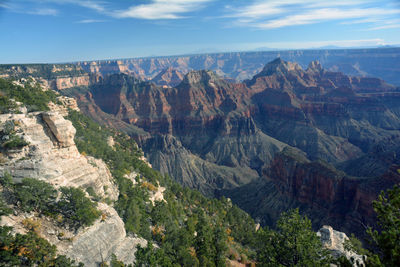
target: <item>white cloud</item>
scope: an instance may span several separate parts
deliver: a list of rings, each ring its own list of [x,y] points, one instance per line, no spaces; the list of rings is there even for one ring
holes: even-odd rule
[[[256,24],[257,27],[262,28],[278,28],[287,26],[302,25],[334,20],[352,19],[367,18],[365,17],[377,16],[400,13],[400,10],[387,10],[375,8],[365,9],[353,9],[343,10],[335,8],[325,8],[323,9],[316,9],[305,13],[288,16],[278,19],[269,21],[265,23],[260,23]]]
[[[387,29],[400,28],[400,24],[390,24],[388,25],[378,26],[370,28],[368,29],[371,30],[378,30]]]
[[[236,18],[236,25],[249,26],[261,29],[269,29],[301,25],[312,24],[330,21],[340,21],[341,24],[366,23],[375,23],[391,17],[400,14],[400,7],[395,7],[386,3],[381,4],[378,0],[356,0],[350,1],[338,0],[334,1],[320,0],[257,0],[239,8],[228,6],[227,9],[229,13],[226,17]]]
[[[78,23],[85,24],[96,23],[105,22],[104,20],[88,19],[84,19],[86,20],[82,20],[75,22]]]
[[[147,0],[148,3],[137,5],[131,5],[126,8],[117,10],[112,8],[112,1],[94,0],[41,0],[42,3],[48,3],[60,5],[69,4],[87,8],[109,17],[120,18],[134,18],[151,20],[164,19],[176,19],[185,17],[185,14],[198,10],[203,7],[203,4],[216,0]],[[38,0],[26,0],[33,2]]]
[[[25,0],[36,4],[38,3],[41,4],[46,4],[44,3],[50,4],[63,5],[68,4],[75,5],[90,9],[96,11],[100,13],[104,13],[108,11],[106,7],[108,2],[96,0],[39,0],[41,1],[35,0]]]
[[[51,8],[37,8],[39,9],[29,10],[31,11],[26,11],[27,14],[35,15],[50,16],[54,16],[58,15],[58,10]]]
[[[8,4],[4,3],[0,3],[0,8],[5,8],[9,9],[10,7]]]
[[[202,4],[213,0],[152,0],[151,3],[132,6],[126,10],[122,10],[114,11],[112,15],[118,18],[135,18],[152,20],[161,19],[174,19],[183,18],[182,14],[188,13],[197,10],[202,7]]]

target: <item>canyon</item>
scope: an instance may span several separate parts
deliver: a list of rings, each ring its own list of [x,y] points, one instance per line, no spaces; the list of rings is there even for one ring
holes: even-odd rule
[[[252,78],[241,82],[231,81],[210,70],[189,71],[178,86],[159,86],[151,82],[142,81],[134,76],[121,73],[104,75],[88,87],[66,89],[62,92],[77,99],[81,110],[99,122],[127,132],[135,138],[153,167],[169,175],[185,186],[197,189],[209,196],[227,196],[265,225],[272,225],[282,211],[297,207],[311,218],[316,229],[327,223],[339,230],[362,235],[365,231],[361,226],[374,224],[375,219],[371,204],[380,191],[400,182],[400,177],[397,171],[399,162],[398,156],[400,133],[400,90],[378,78],[349,76],[342,73],[324,69],[318,61],[312,61],[305,70],[299,64],[278,58],[265,65],[261,71]]]
[[[0,73],[3,77],[33,78],[47,87],[77,100],[80,110],[102,124],[125,132],[133,136],[154,168],[170,176],[183,185],[194,188],[211,197],[227,196],[264,225],[273,225],[281,212],[290,208],[298,207],[313,220],[315,230],[327,223],[339,230],[363,235],[363,225],[374,225],[375,219],[371,204],[380,191],[400,182],[398,171],[400,146],[400,95],[398,75],[398,48],[376,49],[279,51],[281,52],[247,52],[82,62],[71,64],[1,66]]]

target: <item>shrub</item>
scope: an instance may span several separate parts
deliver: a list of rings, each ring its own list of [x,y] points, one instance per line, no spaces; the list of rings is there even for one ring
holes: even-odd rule
[[[89,186],[91,187],[86,188],[86,192],[91,196],[92,200],[93,200],[97,202],[101,200],[101,197],[98,196],[94,190],[93,187]]]
[[[95,220],[101,216],[101,212],[96,209],[96,204],[86,197],[84,192],[80,188],[67,187],[63,187],[59,190],[61,191],[61,196],[59,201],[57,205],[59,212],[63,214],[64,218],[69,224],[73,226],[77,229],[81,226],[85,226],[92,225]]]
[[[28,145],[30,144],[21,137],[17,135],[13,134],[11,134],[10,136],[9,134],[9,139],[6,141],[2,143],[2,147],[7,149],[18,148]]]
[[[50,101],[57,102],[55,92],[51,90],[44,91],[39,84],[32,85],[29,81],[23,86],[13,84],[10,80],[7,80],[0,78],[0,87],[2,90],[3,99],[0,103],[0,109],[2,113],[8,112],[15,107],[11,105],[9,99],[14,99],[19,102],[22,102],[28,109],[28,111],[43,111],[49,109],[47,105]]]
[[[14,194],[17,200],[19,208],[24,211],[27,212],[35,211],[50,212],[52,211],[52,207],[55,202],[57,196],[57,192],[52,185],[40,180],[32,178],[24,178],[20,184],[15,184]]]
[[[11,232],[11,227],[0,226],[0,266],[73,266],[77,266],[74,262],[64,256],[56,256],[56,247],[44,239],[39,237],[35,232],[29,232],[24,235],[18,233],[14,236]],[[80,263],[79,266],[83,266]]]

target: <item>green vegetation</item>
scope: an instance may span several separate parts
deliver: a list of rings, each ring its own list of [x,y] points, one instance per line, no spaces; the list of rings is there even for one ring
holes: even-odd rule
[[[19,209],[25,212],[36,212],[54,217],[62,215],[63,220],[59,223],[67,224],[77,229],[81,226],[87,226],[92,224],[95,220],[99,218],[101,214],[96,208],[96,204],[86,197],[84,192],[81,189],[69,187],[63,187],[60,189],[61,193],[59,200],[56,202],[57,192],[52,185],[34,178],[25,178],[19,183],[13,183],[9,174],[7,174],[0,179],[1,184],[11,197],[10,198],[11,204],[15,205]]]
[[[374,209],[377,214],[379,230],[368,229],[367,232],[372,238],[372,243],[376,246],[375,248],[379,255],[370,257],[371,264],[375,266],[400,266],[400,185],[395,185],[393,188],[381,193],[378,198],[373,204]]]
[[[92,225],[95,220],[101,216],[101,212],[96,209],[96,204],[86,197],[82,189],[70,187],[63,187],[59,190],[61,191],[61,195],[60,199],[57,203],[57,210],[63,215],[64,219],[68,224],[73,226],[77,229],[81,226],[85,226]]]
[[[86,191],[89,195],[93,201],[97,202],[101,200],[101,197],[98,196],[93,188],[94,187],[88,186],[90,187],[86,188]]]
[[[23,211],[28,212],[34,211],[37,212],[50,212],[53,208],[57,195],[57,191],[49,184],[43,181],[31,178],[24,178],[21,183],[15,184],[14,189],[14,194],[16,198],[18,207]]]
[[[75,262],[63,256],[56,256],[56,247],[44,239],[39,237],[36,233],[31,231],[24,235],[20,234],[15,235],[11,234],[11,227],[0,226],[0,266],[73,266],[83,266],[82,264],[76,265]]]
[[[15,123],[11,121],[7,121],[4,126],[2,130],[0,132],[0,145],[2,148],[9,149],[22,147],[29,144],[29,143],[25,141],[22,137],[16,134],[16,130]]]
[[[32,85],[32,80],[28,80],[23,86],[13,84],[10,80],[0,78],[0,110],[1,114],[10,112],[15,110],[16,106],[17,106],[13,100],[24,103],[23,104],[27,107],[28,111],[43,111],[48,110],[48,106],[49,101],[57,102],[55,92],[51,90],[43,91],[39,83]]]
[[[259,243],[258,260],[262,266],[329,266],[331,259],[327,250],[323,248],[321,241],[311,227],[311,221],[305,217],[301,216],[298,209],[296,209],[282,214],[277,223],[277,231],[273,231],[266,229],[261,230],[259,236],[260,236]]]
[[[10,136],[9,134],[9,139],[5,141],[1,142],[1,146],[6,149],[20,148],[21,147],[28,145],[29,143],[27,142],[21,137],[17,135],[13,134],[11,134]]]
[[[370,252],[364,248],[362,242],[358,239],[356,238],[354,234],[351,234],[350,238],[344,242],[344,246],[345,250],[349,251],[353,251],[360,255],[366,255]]]
[[[8,74],[12,77],[17,78],[22,78],[35,77],[47,79],[53,79],[60,76],[76,76],[85,74],[86,73],[75,64],[59,64],[55,65],[59,70],[54,70],[53,67],[54,65],[48,64],[21,64],[11,65],[5,64],[0,66],[0,74]]]
[[[18,107],[17,104],[4,94],[5,93],[0,92],[0,114],[8,113],[11,110],[15,111],[17,108]]]
[[[12,210],[12,209],[9,208],[6,203],[3,199],[4,198],[0,197],[0,216],[7,215],[11,214]]]

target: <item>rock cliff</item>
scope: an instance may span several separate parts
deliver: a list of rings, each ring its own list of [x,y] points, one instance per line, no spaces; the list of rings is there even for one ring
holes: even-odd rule
[[[54,89],[55,90],[63,90],[69,88],[83,86],[89,86],[90,84],[90,79],[89,75],[85,74],[86,75],[79,76],[55,77],[57,78],[48,81],[50,88]]]
[[[78,151],[73,140],[75,134],[75,130],[70,122],[66,120],[56,112],[38,112],[40,113],[17,114],[6,114],[0,115],[0,122],[2,126],[11,125],[17,133],[20,136],[29,144],[21,148],[2,150],[4,160],[1,171],[1,175],[8,171],[16,179],[21,179],[27,177],[45,180],[57,186],[76,186],[85,188],[92,187],[101,197],[108,197],[115,200],[118,196],[118,191],[106,166],[102,161],[81,155]],[[107,191],[103,190],[106,185]]]
[[[118,197],[119,192],[105,163],[101,160],[81,155],[78,151],[74,142],[75,130],[70,121],[66,120],[58,113],[54,112],[39,112],[23,114],[0,114],[1,138],[7,138],[7,134],[11,130],[26,142],[25,146],[10,149],[2,148],[1,153],[1,177],[8,171],[16,181],[26,177],[44,180],[58,187],[63,186],[68,186],[85,188],[92,187],[98,196],[115,201]],[[96,266],[103,261],[108,262],[114,253],[119,260],[129,264],[135,261],[136,245],[146,246],[147,240],[126,235],[123,221],[112,207],[101,202],[97,206],[103,215],[91,227],[81,228],[76,232],[68,229],[61,229],[43,216],[38,217],[34,214],[25,215],[17,213],[2,218],[1,223],[5,225],[13,226],[16,232],[24,232],[23,221],[27,218],[38,220],[41,226],[40,235],[56,246],[59,254],[64,254],[71,258],[88,266]]]
[[[400,182],[400,176],[397,171],[399,165],[394,165],[382,175],[373,177],[352,177],[326,163],[319,161],[309,161],[303,152],[287,148],[276,155],[270,168],[264,169],[264,178],[253,182],[243,187],[223,192],[242,208],[266,224],[273,224],[281,212],[291,208],[300,207],[300,210],[312,218],[313,226],[317,229],[325,224],[329,224],[343,232],[354,233],[360,236],[365,236],[365,225],[375,225],[375,214],[372,207],[372,203],[378,196],[382,188],[389,188]]]
[[[320,237],[324,247],[330,250],[331,254],[334,258],[338,258],[341,256],[345,256],[352,264],[352,266],[358,267],[365,266],[364,255],[359,255],[355,252],[350,250],[346,250],[344,246],[346,240],[350,240],[345,233],[334,230],[331,226],[324,225],[316,234]]]

